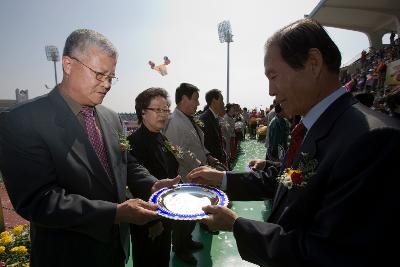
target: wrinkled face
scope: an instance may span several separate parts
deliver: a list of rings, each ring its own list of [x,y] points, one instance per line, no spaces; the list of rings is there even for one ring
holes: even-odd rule
[[[142,116],[143,124],[152,132],[160,132],[165,126],[168,118],[169,112],[169,105],[167,99],[161,96],[157,96],[151,100],[149,105],[145,110],[144,108]]]
[[[95,72],[110,76],[115,76],[116,60],[102,51],[102,50],[96,47],[91,47],[86,55],[75,55],[76,60],[71,57],[65,56],[63,58],[63,64],[64,70],[68,78],[69,87],[68,92],[71,98],[82,105],[93,106],[101,104],[106,94],[111,88],[111,83],[109,79],[105,79],[104,81],[100,81],[95,77],[97,76]]]
[[[318,89],[313,88],[313,82],[314,80],[311,73],[309,61],[307,61],[303,69],[294,69],[286,63],[280,54],[280,49],[274,45],[270,45],[264,58],[265,74],[269,81],[269,94],[276,97],[276,101],[281,104],[281,106],[287,115],[291,116],[298,115],[305,115],[312,107],[315,102],[315,100],[318,96]]]

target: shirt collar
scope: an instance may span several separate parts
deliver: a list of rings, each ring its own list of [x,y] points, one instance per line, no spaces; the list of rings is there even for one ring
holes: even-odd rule
[[[343,86],[326,97],[317,104],[310,110],[307,113],[302,119],[302,121],[307,130],[311,129],[311,128],[318,119],[331,104],[337,99],[341,96],[346,93],[346,91]]]
[[[215,113],[211,107],[209,107],[210,110],[216,119],[220,118],[219,117],[216,112]]]
[[[64,99],[69,107],[72,111],[75,116],[77,116],[81,110],[83,106],[78,103],[75,101],[69,96],[60,88],[58,86],[58,89],[61,95]]]

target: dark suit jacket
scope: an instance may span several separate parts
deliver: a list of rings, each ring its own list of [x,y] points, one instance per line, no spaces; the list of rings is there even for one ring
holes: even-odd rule
[[[178,175],[178,168],[179,166],[177,161],[173,154],[165,148],[165,141],[167,141],[166,137],[159,133],[154,133],[149,131],[143,123],[133,134],[128,137],[129,142],[130,142],[132,149],[130,152],[150,173],[158,179],[173,178]]]
[[[218,120],[215,117],[210,109],[208,109],[200,115],[199,119],[204,123],[204,127],[202,129],[204,133],[204,144],[206,148],[211,154],[214,157],[218,159],[221,163],[225,163],[226,159],[226,155],[223,148],[221,132]]]
[[[399,187],[398,154],[400,150],[400,127],[398,122],[383,114],[375,112],[359,103],[348,93],[338,99],[325,111],[308,132],[300,150],[307,153],[318,162],[315,175],[310,178],[305,186],[288,189],[280,184],[275,195],[271,214],[267,222],[259,222],[241,218],[236,219],[233,230],[242,259],[264,266],[376,266],[383,266],[387,260],[394,260],[398,253],[393,253],[393,245],[398,243],[400,205],[398,203]],[[269,176],[260,172],[255,174],[228,174],[227,190],[230,199],[245,200],[266,197],[273,197],[273,188],[276,183],[275,176]],[[294,167],[298,168],[299,154],[295,156]]]
[[[133,261],[135,266],[168,266],[170,260],[171,238],[171,222],[167,219],[155,220],[144,225],[131,225],[133,252]],[[172,152],[165,148],[166,137],[159,133],[150,132],[143,123],[128,139],[132,148],[130,152],[148,171],[158,179],[173,178],[178,175],[178,163]],[[153,240],[148,236],[150,227],[161,220],[164,228],[163,232]]]
[[[32,242],[31,266],[109,266],[106,260],[110,253],[105,249],[115,238],[119,240],[126,256],[129,252],[129,224],[114,225],[116,205],[126,200],[126,184],[137,197],[144,198],[149,197],[150,189],[156,179],[128,153],[120,149],[118,134],[122,130],[118,114],[100,105],[96,106],[96,110],[109,156],[111,168],[115,179],[114,183],[102,166],[83,128],[56,88],[48,94],[18,106],[0,115],[0,168],[13,206],[20,215],[30,221]]]

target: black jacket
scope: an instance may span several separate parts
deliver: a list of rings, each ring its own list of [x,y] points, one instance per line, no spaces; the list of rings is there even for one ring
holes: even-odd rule
[[[222,137],[221,131],[218,119],[216,119],[211,110],[207,109],[204,113],[201,114],[200,119],[204,124],[204,126],[202,129],[204,133],[204,144],[206,148],[211,154],[212,156],[216,158],[222,163],[226,163],[226,156],[225,152],[223,148]]]

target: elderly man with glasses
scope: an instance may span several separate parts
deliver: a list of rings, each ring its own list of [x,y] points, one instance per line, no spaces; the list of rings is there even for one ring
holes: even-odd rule
[[[137,162],[120,143],[122,128],[118,115],[100,104],[116,80],[115,71],[117,60],[117,52],[111,42],[102,35],[92,30],[75,30],[67,39],[62,57],[63,71],[63,80],[50,93],[18,106],[0,115],[0,168],[12,203],[18,213],[30,222],[32,247],[31,245],[31,267],[59,266],[112,266],[123,267],[129,254],[129,223],[144,224],[158,217],[155,211],[157,207],[140,199],[148,199],[151,192],[178,182],[179,178],[159,181]],[[138,198],[126,200],[126,186]]]

